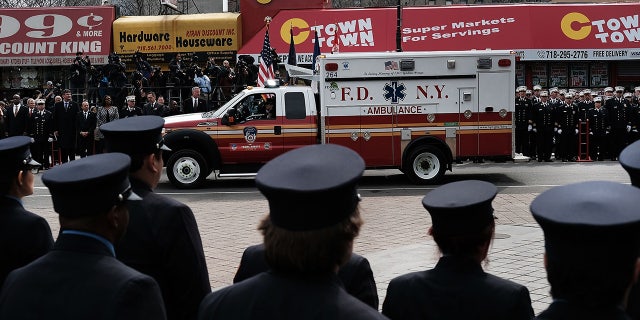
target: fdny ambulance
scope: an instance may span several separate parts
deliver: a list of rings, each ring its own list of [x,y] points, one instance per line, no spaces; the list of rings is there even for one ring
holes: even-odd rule
[[[312,86],[282,86],[277,84],[246,88],[216,111],[165,117],[165,141],[173,150],[165,154],[168,178],[175,187],[190,188],[199,187],[213,171],[217,177],[251,176],[267,161],[285,152],[308,144],[331,143],[346,146],[358,152],[364,159],[368,168],[399,168],[414,184],[436,183],[456,160],[481,157],[512,159],[514,155],[513,115],[515,96],[515,52],[483,50],[479,51],[355,53],[332,54],[318,57],[317,74],[312,76]],[[291,68],[292,73],[302,68]]]

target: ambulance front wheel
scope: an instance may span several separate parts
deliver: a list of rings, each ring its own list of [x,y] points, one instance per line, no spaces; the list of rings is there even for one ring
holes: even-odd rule
[[[184,189],[187,188],[196,188],[201,186],[204,182],[209,173],[205,159],[201,154],[193,150],[187,150],[179,150],[170,156],[167,162],[167,176],[170,181],[175,187]]]
[[[418,184],[427,184],[436,183],[444,174],[446,169],[443,152],[436,147],[428,145],[418,147],[412,151],[408,160],[407,165],[403,170],[411,182]]]

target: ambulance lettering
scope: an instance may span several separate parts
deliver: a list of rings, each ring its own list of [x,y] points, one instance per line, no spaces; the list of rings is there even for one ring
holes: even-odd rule
[[[351,96],[352,92],[351,87],[343,87],[341,91],[341,101],[353,101],[354,99],[358,101],[367,100],[365,99],[373,100],[373,96],[369,96],[369,92],[367,88],[365,87],[356,87],[356,97]]]
[[[424,86],[417,86],[416,98],[417,100],[421,99],[421,94],[423,98],[432,99],[442,99],[443,97],[443,93],[444,87],[447,85],[442,84],[444,85],[434,85],[433,87],[435,90],[435,97],[433,94],[433,90],[429,90],[429,85]],[[448,99],[448,95],[444,95],[444,99]]]

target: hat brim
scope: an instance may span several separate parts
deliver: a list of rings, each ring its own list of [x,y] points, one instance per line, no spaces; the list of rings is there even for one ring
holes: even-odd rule
[[[160,150],[167,151],[172,151],[172,149],[171,149],[164,144],[163,144],[160,146]]]
[[[28,166],[35,167],[40,167],[41,165],[40,163],[32,159],[31,158],[27,164]]]
[[[132,190],[127,199],[127,201],[139,201],[143,200],[140,196],[135,193]]]

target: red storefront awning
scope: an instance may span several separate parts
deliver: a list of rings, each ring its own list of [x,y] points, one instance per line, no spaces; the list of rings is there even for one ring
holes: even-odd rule
[[[517,51],[521,60],[613,60],[640,59],[640,3],[617,3],[613,4],[545,4],[427,7],[411,7],[402,9],[402,51],[420,51],[504,49]],[[340,52],[355,52],[394,51],[396,47],[396,8],[374,8],[344,10],[326,9],[304,10],[282,10],[274,18],[270,27],[271,46],[285,59],[289,49],[289,30],[293,28],[295,45],[299,63],[310,63],[313,50],[313,31],[317,29],[321,52],[326,54],[331,52],[333,46],[338,43]],[[265,31],[264,27],[240,49],[239,54],[258,55],[262,47]]]

